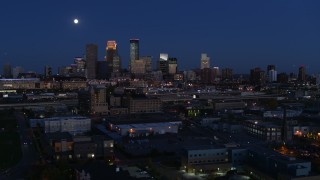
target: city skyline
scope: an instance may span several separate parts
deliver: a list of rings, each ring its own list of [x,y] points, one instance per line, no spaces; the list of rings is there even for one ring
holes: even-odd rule
[[[233,1],[223,2],[213,2],[209,1],[197,2],[186,2],[182,3],[169,1],[153,2],[134,2],[126,1],[125,5],[118,2],[101,2],[89,5],[84,1],[64,2],[64,7],[59,3],[54,4],[34,2],[22,2],[18,5],[11,2],[4,2],[0,8],[2,28],[0,47],[0,64],[10,63],[12,67],[21,66],[26,70],[34,70],[41,73],[44,66],[49,65],[55,70],[60,66],[68,65],[75,56],[81,56],[85,54],[85,44],[93,43],[98,45],[98,60],[102,61],[105,55],[104,46],[108,40],[115,40],[118,44],[118,51],[123,63],[122,67],[128,67],[130,57],[129,48],[129,39],[136,38],[140,39],[140,56],[153,56],[153,64],[155,64],[160,53],[167,53],[179,60],[179,70],[186,70],[200,67],[199,61],[201,53],[207,53],[211,60],[211,67],[232,68],[235,73],[248,73],[251,68],[260,67],[264,69],[269,64],[276,64],[278,72],[292,72],[297,73],[300,65],[304,64],[308,74],[318,73],[320,38],[318,34],[320,27],[316,20],[320,17],[318,9],[320,2],[316,1],[303,2],[299,1],[269,1],[265,3],[252,1],[240,2]],[[75,18],[79,20],[78,24],[72,23]],[[105,6],[109,6],[108,12],[104,11]],[[171,13],[162,13],[164,9]],[[105,17],[112,14],[112,19]],[[43,16],[37,16],[39,12]]]

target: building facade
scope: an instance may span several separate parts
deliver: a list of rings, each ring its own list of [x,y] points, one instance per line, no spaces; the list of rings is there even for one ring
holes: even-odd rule
[[[134,62],[134,60],[138,60],[139,58],[139,39],[130,39],[130,54],[129,69],[131,73],[131,66]]]
[[[202,53],[201,56],[201,69],[208,68],[210,68],[210,57],[208,57],[206,53]]]
[[[95,79],[96,77],[96,64],[98,60],[98,49],[97,45],[93,44],[87,44],[86,47],[86,75],[87,79]]]

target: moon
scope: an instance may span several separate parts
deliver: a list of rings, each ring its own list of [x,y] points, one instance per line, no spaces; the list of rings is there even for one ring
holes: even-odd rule
[[[79,20],[78,19],[74,19],[74,24],[78,24],[79,22]]]

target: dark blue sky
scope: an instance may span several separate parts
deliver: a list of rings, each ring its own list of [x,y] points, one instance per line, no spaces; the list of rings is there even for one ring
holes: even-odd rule
[[[41,72],[45,65],[51,65],[56,70],[58,66],[72,64],[73,57],[83,55],[86,43],[96,43],[99,47],[99,59],[103,60],[105,42],[113,39],[117,41],[119,52],[122,58],[123,65],[127,67],[129,56],[129,38],[140,38],[140,55],[152,55],[154,65],[160,53],[167,52],[170,56],[178,58],[179,70],[191,69],[200,66],[200,53],[205,52],[211,57],[211,66],[228,67],[233,68],[235,73],[248,73],[250,68],[259,66],[266,70],[267,64],[276,64],[278,71],[297,72],[298,66],[305,64],[308,73],[318,73],[320,64],[320,0],[270,0],[266,1],[252,0],[187,0],[183,1],[175,0],[115,0],[111,1],[103,0],[57,0],[53,1],[35,0],[30,1],[22,0],[0,1],[0,60],[1,64],[8,62],[13,66],[22,66],[27,70],[34,70]],[[73,18],[78,18],[80,22],[78,25],[73,24]]]

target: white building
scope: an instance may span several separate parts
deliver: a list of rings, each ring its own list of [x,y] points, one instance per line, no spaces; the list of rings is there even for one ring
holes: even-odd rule
[[[268,72],[269,82],[276,82],[277,80],[277,71],[275,70],[271,70]]]
[[[201,69],[208,68],[210,68],[210,57],[208,57],[206,53],[202,53],[201,56]]]
[[[81,116],[71,116],[69,117],[56,117],[40,119],[30,119],[30,127],[33,128],[37,127],[38,125],[43,128],[44,128],[45,133],[62,132],[68,132],[73,135],[77,134],[81,134],[85,132],[87,132],[91,130],[91,119]]]
[[[152,123],[148,123],[132,124],[128,124],[114,125],[110,124],[110,127],[114,130],[115,130],[122,136],[138,137],[139,136],[148,136],[154,134],[178,133],[178,127],[180,123],[181,125],[181,121],[179,122],[170,122]]]

